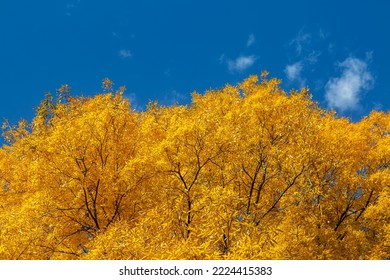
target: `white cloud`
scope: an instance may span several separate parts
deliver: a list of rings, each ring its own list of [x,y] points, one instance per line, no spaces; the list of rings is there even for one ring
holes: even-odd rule
[[[323,29],[320,29],[318,33],[319,38],[323,40],[329,37],[330,36],[330,32]]]
[[[316,51],[314,50],[310,52],[305,58],[305,59],[308,63],[313,64],[317,63],[318,59],[321,55],[322,54],[321,51]]]
[[[293,39],[289,42],[289,46],[293,48],[295,55],[293,55],[294,59],[299,61],[292,64],[287,64],[284,70],[288,80],[292,82],[298,83],[300,87],[307,86],[307,81],[303,73],[308,71],[315,72],[315,66],[318,62],[322,54],[322,52],[318,50],[320,46],[317,45],[322,44],[327,35],[322,31],[315,33],[309,33],[305,31],[305,27],[302,27]]]
[[[299,57],[301,55],[304,50],[311,42],[311,35],[308,33],[304,32],[304,28],[302,28],[298,33],[296,37],[290,42],[290,45],[293,45],[295,48],[296,53]]]
[[[248,47],[254,44],[255,42],[255,36],[252,34],[250,34],[248,39],[247,42],[247,47]]]
[[[123,59],[131,58],[133,56],[130,50],[126,49],[121,49],[119,52],[119,56]]]
[[[304,59],[311,64],[315,64],[318,60],[318,59],[323,53],[317,49],[323,49],[323,45],[327,43],[330,33],[326,33],[325,31],[321,30],[317,32],[313,32],[309,33],[305,31],[305,26],[299,30],[297,35],[289,42],[289,46],[293,47],[295,51],[295,55]]]
[[[286,74],[288,79],[292,81],[300,78],[303,67],[302,62],[296,62],[296,63],[289,65],[286,66],[284,71]]]
[[[355,110],[359,108],[361,98],[363,93],[371,89],[375,80],[369,71],[367,61],[362,60],[354,57],[349,57],[345,60],[337,65],[342,71],[340,77],[332,77],[327,83],[325,87],[325,97],[329,107],[340,110],[342,112],[346,110]]]
[[[222,54],[219,58],[218,60],[221,65],[225,60],[225,54]]]
[[[300,87],[302,87],[305,85],[306,81],[302,76],[302,72],[304,67],[302,60],[297,62],[286,66],[284,71],[287,77],[287,79],[293,82],[298,82]]]
[[[302,74],[304,69],[309,67],[309,69],[313,65],[317,63],[318,59],[321,54],[321,52],[317,51],[313,51],[299,61],[292,64],[287,64],[284,70],[288,80],[298,82],[301,87],[305,86],[306,82],[306,80]]]
[[[256,59],[257,58],[253,55],[248,55],[250,56],[240,56],[234,60],[228,60],[227,63],[229,71],[234,72],[239,72],[243,71],[247,69],[253,65]]]

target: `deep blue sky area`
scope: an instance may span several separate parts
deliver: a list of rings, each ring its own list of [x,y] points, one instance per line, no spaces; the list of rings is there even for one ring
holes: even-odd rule
[[[282,79],[282,87],[287,91],[305,86],[310,88],[314,100],[318,101],[322,107],[335,109],[339,114],[357,120],[374,109],[386,111],[390,109],[390,32],[389,1],[323,1],[245,1],[154,1],[44,0],[28,0],[1,1],[0,14],[0,118],[8,118],[12,124],[23,118],[31,121],[35,113],[35,109],[47,91],[54,93],[62,84],[69,84],[73,95],[93,95],[100,91],[102,78],[108,77],[115,83],[115,87],[126,86],[126,95],[137,109],[142,110],[150,99],[166,105],[189,102],[191,92],[196,91],[201,93],[212,88],[221,88],[227,83],[236,84],[252,74],[259,74],[263,70],[269,70],[270,76]]]

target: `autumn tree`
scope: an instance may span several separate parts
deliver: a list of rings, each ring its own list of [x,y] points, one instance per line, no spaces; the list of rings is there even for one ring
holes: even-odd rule
[[[102,81],[103,92],[93,97],[73,97],[68,85],[61,86],[55,97],[48,93],[37,109],[37,115],[30,124],[23,120],[16,125],[4,123],[4,137],[9,142],[0,149],[0,184],[2,188],[0,198],[0,258],[5,259],[384,259],[390,256],[389,131],[389,114],[375,111],[356,123],[319,107],[305,88],[287,93],[280,87],[281,81],[263,73],[260,77],[252,76],[237,85],[230,85],[203,93],[192,93],[192,103],[185,105],[162,106],[152,101],[144,112],[133,110],[124,93],[124,86],[114,91],[114,83],[107,78]]]

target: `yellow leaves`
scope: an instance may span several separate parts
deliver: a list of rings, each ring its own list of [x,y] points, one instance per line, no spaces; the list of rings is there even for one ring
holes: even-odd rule
[[[383,190],[379,192],[378,197],[374,204],[371,205],[365,210],[364,217],[368,219],[376,221],[377,223],[381,223],[385,224],[389,223],[390,219],[390,189],[389,185],[385,185],[388,186],[383,189]]]
[[[57,103],[68,102],[70,98],[70,86],[68,84],[64,84],[58,89],[57,90],[58,95],[57,99]]]
[[[47,96],[39,108],[31,130],[26,122],[13,127],[5,124],[14,142],[0,150],[0,258],[59,259],[275,259],[388,258],[389,231],[390,207],[389,189],[390,177],[388,167],[390,160],[388,114],[374,112],[361,122],[353,124],[320,108],[311,99],[307,89],[285,93],[279,86],[280,80],[268,78],[268,72],[259,77],[253,75],[237,86],[228,85],[218,90],[211,90],[203,94],[194,93],[191,105],[166,107],[151,102],[145,112],[131,111],[129,101],[123,97],[124,87],[113,93],[113,82],[104,78],[102,85],[106,93],[87,98],[68,97],[65,103]],[[60,95],[69,95],[69,86],[65,85],[58,90]]]
[[[112,91],[113,84],[114,84],[110,79],[106,78],[104,78],[102,82],[102,86],[103,90],[107,91],[108,92]]]
[[[256,87],[256,83],[258,82],[258,78],[256,75],[252,75],[239,85],[239,86],[243,91],[243,95],[246,96],[251,94],[252,90],[254,90]]]
[[[266,78],[267,80],[267,78],[269,74],[270,73],[266,70],[263,70],[261,73],[261,78],[265,80]]]
[[[15,143],[18,140],[23,138],[29,134],[29,125],[27,121],[23,119],[19,121],[17,125],[10,125],[8,121],[7,120],[3,122],[2,128],[3,132],[2,135],[7,142],[11,144]]]

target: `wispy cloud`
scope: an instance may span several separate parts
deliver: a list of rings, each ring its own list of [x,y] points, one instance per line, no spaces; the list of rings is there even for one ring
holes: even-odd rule
[[[299,81],[300,86],[304,86],[305,82],[305,80],[302,76],[303,64],[302,60],[292,64],[290,64],[286,66],[284,71],[287,77],[287,79],[293,82],[297,81],[298,83]]]
[[[247,41],[247,47],[249,47],[255,43],[255,38],[254,34],[250,34]]]
[[[348,110],[355,110],[359,108],[362,95],[373,87],[374,79],[368,68],[368,61],[359,59],[351,56],[346,59],[342,62],[338,64],[338,68],[341,69],[341,76],[331,78],[327,83],[325,87],[325,97],[329,107],[340,110],[342,112]]]
[[[79,5],[80,0],[77,0],[77,3],[73,1],[73,3],[67,3],[66,6],[66,10],[65,15],[68,16],[72,16],[73,13],[72,12],[76,7],[77,9],[78,3]]]
[[[133,55],[130,50],[126,49],[121,49],[119,52],[119,54],[120,58],[125,59],[131,58]]]
[[[292,40],[291,40],[289,45],[292,45],[295,49],[296,54],[299,56],[301,55],[304,50],[305,50],[306,46],[310,44],[312,35],[309,33],[305,32],[305,27],[301,28],[296,37]]]
[[[184,101],[185,101],[187,96],[186,95],[181,93],[174,89],[166,93],[162,101],[160,102],[164,105],[167,105],[180,104]]]
[[[128,93],[125,92],[124,96],[127,97],[130,103],[132,109],[138,111],[142,111],[143,108],[142,107],[138,102],[136,93],[132,92]]]
[[[310,68],[315,64],[317,63],[318,59],[321,54],[321,52],[317,51],[312,51],[300,60],[296,62],[291,64],[287,64],[284,70],[284,74],[285,73],[288,80],[292,82],[296,82],[298,83],[300,87],[306,86],[307,81],[306,80],[303,73],[305,69]]]
[[[223,53],[218,59],[219,63],[222,64],[226,65],[228,69],[231,73],[240,73],[249,68],[256,62],[257,58],[257,56],[253,55],[241,55],[237,57],[234,59],[232,59],[228,57]],[[248,37],[248,39],[246,43],[246,47],[249,47],[254,44],[256,39],[255,38],[254,34],[251,33]]]
[[[322,54],[322,53],[323,52],[314,50],[312,51],[304,57],[304,60],[308,62],[309,64],[313,64],[317,63],[317,62],[319,58]]]
[[[222,54],[218,59],[218,60],[220,64],[224,63],[225,59],[225,54]]]
[[[256,59],[257,58],[253,55],[249,55],[247,56],[240,56],[233,60],[227,60],[227,64],[229,71],[234,72],[241,72],[249,68],[255,63]]]
[[[316,32],[307,32],[303,26],[299,31],[297,35],[287,44],[293,48],[296,57],[303,59],[312,64],[316,63],[318,59],[322,54],[321,50],[325,49],[323,45],[327,43],[330,33],[323,30],[320,30]]]
[[[292,54],[288,55],[289,61],[295,61],[294,63],[290,63],[285,66],[284,72],[286,76],[289,81],[299,85],[300,87],[307,86],[307,80],[305,76],[308,75],[309,72],[312,73],[316,70],[316,66],[320,59],[323,54],[324,45],[327,41],[327,39],[330,35],[323,30],[320,30],[316,32],[307,32],[305,27],[302,27],[293,39],[288,42],[288,46]]]

